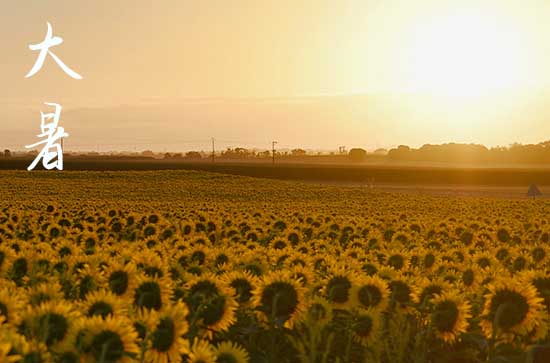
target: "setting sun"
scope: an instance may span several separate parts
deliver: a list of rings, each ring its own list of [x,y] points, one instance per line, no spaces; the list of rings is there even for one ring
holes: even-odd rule
[[[424,91],[456,96],[477,96],[515,89],[525,86],[529,79],[529,50],[523,40],[522,30],[518,25],[496,17],[492,14],[485,14],[478,12],[457,12],[444,16],[435,17],[424,23],[418,24],[411,34],[412,39],[407,48],[407,72],[409,88],[415,91]]]

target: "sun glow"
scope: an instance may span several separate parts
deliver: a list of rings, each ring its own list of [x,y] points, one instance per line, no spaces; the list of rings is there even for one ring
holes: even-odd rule
[[[412,38],[406,50],[408,89],[423,92],[431,92],[443,95],[466,97],[477,97],[520,88],[527,85],[531,78],[529,74],[529,56],[526,44],[523,40],[521,30],[516,24],[505,21],[491,14],[471,13],[472,12],[433,17],[432,20],[418,26],[411,34]]]

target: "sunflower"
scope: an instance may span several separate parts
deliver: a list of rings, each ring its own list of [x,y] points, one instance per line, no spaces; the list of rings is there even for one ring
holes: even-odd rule
[[[49,282],[41,283],[37,285],[30,288],[27,292],[27,299],[30,306],[37,306],[44,302],[51,301],[57,301],[63,298],[62,286],[56,281],[54,282]]]
[[[379,336],[381,323],[380,322],[380,312],[370,309],[359,309],[353,313],[351,324],[351,332],[353,340],[363,346],[367,346],[377,341]]]
[[[351,291],[353,301],[354,299],[354,304],[362,308],[366,309],[370,308],[379,311],[385,310],[388,304],[389,290],[387,282],[376,276],[359,277],[356,287],[355,285]]]
[[[36,254],[33,250],[31,244],[26,244],[28,245],[22,247],[14,257],[9,268],[7,272],[7,277],[17,284],[20,287],[23,283],[23,279],[27,277],[31,269],[33,262],[34,258]]]
[[[51,224],[47,227],[46,234],[48,237],[49,235],[50,240],[54,240],[57,238],[61,237],[65,232],[62,227],[57,224]]]
[[[12,363],[19,362],[23,356],[16,354],[14,347],[11,340],[15,333],[7,329],[0,328],[0,358],[0,362],[5,363]],[[4,317],[0,315],[0,327],[4,321]]]
[[[57,254],[60,258],[64,258],[65,256],[69,256],[75,254],[79,247],[75,245],[73,241],[68,240],[64,239],[54,247]]]
[[[496,336],[508,340],[515,335],[526,335],[536,327],[537,321],[542,318],[543,304],[543,299],[537,296],[537,290],[533,285],[524,283],[518,279],[501,279],[496,280],[488,286],[489,293],[485,295],[485,304],[480,325],[486,337]]]
[[[52,249],[50,245],[45,243],[41,243],[41,244],[33,246],[36,253],[35,258],[33,269],[37,272],[39,271],[44,272],[48,272],[51,266],[51,261],[54,261],[57,257],[54,250]]]
[[[536,289],[539,297],[542,298],[547,311],[550,313],[550,276],[547,272],[530,270],[524,272],[520,275],[525,281],[532,284]]]
[[[327,300],[321,297],[316,296],[308,302],[306,310],[304,317],[308,322],[322,326],[328,323],[332,320],[333,315],[333,311],[332,306]]]
[[[408,269],[409,265],[409,257],[407,253],[403,251],[389,251],[386,256],[386,265],[398,271],[404,271]]]
[[[117,316],[121,316],[126,314],[126,303],[128,302],[123,299],[117,298],[117,296],[106,290],[97,290],[86,295],[86,299],[80,303],[81,309],[87,317],[98,316],[105,318],[110,315]]]
[[[438,253],[434,251],[428,250],[423,255],[420,259],[420,267],[424,270],[432,270],[434,269],[438,266],[437,262],[439,261],[440,257]]]
[[[2,245],[0,245],[0,278],[1,278],[4,272],[9,271],[11,264],[15,257],[15,254],[12,249],[6,246]]]
[[[133,261],[138,268],[146,275],[150,277],[162,278],[168,276],[167,264],[159,255],[150,250],[145,250],[145,251],[133,257]]]
[[[498,261],[491,253],[487,252],[477,252],[472,258],[479,269],[485,270],[490,269],[498,265]]]
[[[129,363],[136,362],[139,349],[136,344],[137,334],[129,320],[125,318],[108,316],[104,319],[98,316],[90,318],[82,318],[78,323],[78,345],[80,350],[83,354],[82,358],[84,363],[92,363],[102,361],[115,363]]]
[[[465,333],[468,328],[468,321],[471,317],[471,309],[470,304],[455,291],[444,292],[435,296],[431,301],[433,307],[431,310],[430,321],[435,331],[436,335],[444,341],[450,343],[454,342],[460,334]]]
[[[18,334],[9,334],[6,339],[11,346],[11,349],[9,353],[7,362],[9,362],[15,357],[20,358],[14,362],[21,363],[31,362],[36,363],[48,363],[52,362],[51,355],[44,343],[25,339],[25,337]],[[7,337],[1,337],[4,339]]]
[[[178,362],[181,358],[182,354],[188,353],[188,342],[182,336],[188,331],[188,325],[186,319],[188,312],[187,307],[181,301],[169,306],[154,314],[158,315],[158,323],[152,331],[150,337],[150,342],[148,348],[145,353],[144,361],[148,363],[159,363]]]
[[[351,291],[356,284],[355,279],[351,271],[341,267],[333,267],[330,272],[328,277],[325,279],[323,291],[324,295],[329,302],[332,303],[335,308],[340,309],[344,309],[352,306],[353,302]]]
[[[250,305],[252,296],[252,291],[258,286],[259,282],[258,278],[247,271],[232,271],[222,275],[221,278],[226,284],[235,290],[236,294],[236,299],[239,304],[239,306],[244,307]]]
[[[192,247],[192,248],[189,252],[189,256],[190,262],[192,265],[196,265],[201,266],[206,264],[207,260],[210,256],[210,251],[208,247],[201,245],[197,244]]]
[[[545,310],[542,314],[541,318],[537,320],[535,327],[529,333],[526,338],[526,341],[535,342],[540,342],[544,340],[548,335],[550,328],[550,315]]]
[[[22,358],[22,356],[15,354],[11,354],[12,352],[12,347],[10,343],[4,341],[0,343],[0,362],[7,363],[14,363],[19,362]]]
[[[247,253],[242,257],[238,258],[244,262],[238,264],[242,270],[250,272],[253,276],[259,277],[266,273],[269,269],[269,268],[264,258],[259,256],[256,254]]]
[[[87,262],[83,267],[77,269],[77,274],[75,286],[76,294],[77,299],[85,299],[86,295],[90,292],[97,290],[101,284],[101,281],[104,280],[103,274],[96,265],[94,262],[93,266]]]
[[[532,259],[532,260],[536,266],[541,266],[545,264],[548,260],[549,252],[547,247],[543,245],[535,245],[530,251],[530,255]]]
[[[528,252],[517,249],[517,250],[514,251],[512,259],[512,263],[510,267],[513,272],[519,272],[526,269],[531,263],[531,257]]]
[[[4,322],[12,326],[16,326],[20,320],[20,313],[23,308],[23,298],[19,295],[15,289],[8,286],[4,287],[0,287],[0,317],[4,317]]]
[[[397,276],[390,281],[388,285],[390,292],[390,300],[391,306],[402,310],[409,311],[413,311],[413,305],[417,303],[417,290],[416,285],[412,284],[411,279],[404,276]]]
[[[483,279],[482,273],[476,265],[472,263],[469,263],[462,267],[462,268],[458,275],[459,275],[459,283],[466,291],[473,292],[477,291],[480,284]]]
[[[261,283],[253,292],[253,305],[257,310],[260,320],[291,328],[296,320],[304,310],[304,289],[299,282],[292,278],[289,271],[277,271],[264,276]]]
[[[216,363],[249,363],[249,356],[247,351],[243,348],[237,344],[229,341],[225,341],[218,344],[215,349],[216,359]]]
[[[80,316],[80,315],[70,302],[64,301],[47,301],[29,310],[24,314],[22,326],[23,333],[27,338],[42,342],[52,351],[58,351],[66,349],[71,345],[70,340],[75,322]]]
[[[147,276],[138,275],[136,285],[132,293],[133,293],[132,299],[133,303],[136,308],[143,308],[159,310],[170,301],[172,294],[171,280],[167,278],[145,277]]]
[[[305,266],[297,265],[290,268],[292,278],[300,282],[302,286],[307,287],[311,286],[314,282],[315,281],[314,276],[310,268]]]
[[[136,276],[137,274],[136,266],[132,263],[123,264],[115,262],[109,265],[104,271],[102,285],[107,287],[114,295],[121,297],[130,297],[136,286],[137,282]]]
[[[184,300],[189,308],[190,312],[188,317],[189,321],[199,320],[201,326],[206,329],[204,333],[210,338],[215,331],[226,331],[235,321],[235,314],[238,304],[234,297],[235,291],[217,276],[210,274],[205,274],[194,278],[186,284],[187,294]]]
[[[137,333],[139,342],[142,342],[146,340],[154,329],[157,327],[159,320],[159,316],[155,310],[146,309],[145,307],[140,309],[132,309],[129,315],[132,320],[132,324]]]
[[[443,279],[437,278],[432,279],[424,278],[418,281],[417,283],[419,290],[418,301],[420,305],[425,306],[430,303],[434,296],[442,294],[442,293],[451,289],[451,284]]]
[[[196,338],[193,343],[188,354],[182,354],[183,362],[188,363],[216,363],[216,352],[215,348],[210,345],[208,341],[202,340]]]

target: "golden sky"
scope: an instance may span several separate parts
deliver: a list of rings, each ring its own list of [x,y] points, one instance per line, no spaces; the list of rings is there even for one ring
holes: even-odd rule
[[[138,148],[166,149],[198,147],[212,136],[248,146],[267,147],[274,137],[287,147],[336,148],[340,145],[372,147],[457,141],[505,145],[514,142],[538,142],[549,138],[547,91],[550,80],[550,2],[542,0],[455,1],[445,0],[155,0],[83,1],[65,0],[10,0],[3,4],[0,26],[2,49],[0,98],[5,140],[0,140],[14,149],[37,133],[42,101],[61,103],[65,108],[62,120],[75,147],[95,144],[123,150],[135,140]],[[85,79],[79,82],[65,75],[50,58],[35,77],[24,79],[38,55],[27,47],[44,39],[47,21],[52,23],[54,35],[64,37],[64,43],[51,50]],[[183,134],[179,142],[169,137]],[[203,99],[199,105],[190,99]]]

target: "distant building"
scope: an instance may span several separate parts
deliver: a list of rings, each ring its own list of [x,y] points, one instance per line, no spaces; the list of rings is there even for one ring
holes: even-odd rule
[[[537,198],[535,197],[542,196],[542,192],[539,189],[537,185],[533,184],[532,183],[529,187],[527,194],[528,197]]]

